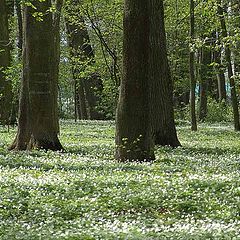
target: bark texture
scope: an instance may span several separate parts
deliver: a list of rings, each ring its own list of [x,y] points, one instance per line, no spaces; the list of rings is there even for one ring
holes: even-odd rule
[[[10,149],[23,150],[35,148],[55,150],[62,150],[62,146],[58,138],[59,129],[58,124],[58,117],[56,113],[57,100],[56,65],[56,48],[55,29],[53,23],[53,14],[47,11],[51,6],[51,0],[47,0],[43,2],[35,1],[34,4],[37,8],[37,10],[43,12],[43,19],[39,20],[33,17],[34,10],[30,7],[25,6],[23,16],[24,41],[23,48],[23,74],[20,97],[19,118],[18,131],[17,135]]]
[[[6,3],[6,0],[0,0],[0,123],[3,124],[9,124],[11,114],[12,94],[11,81],[8,80],[7,77],[6,71],[10,65],[11,56],[10,53],[11,46],[9,36],[8,14],[8,7]]]
[[[168,63],[167,55],[166,38],[164,20],[164,8],[162,0],[149,0],[150,31],[149,68],[150,94],[150,101],[151,115],[150,113],[152,128],[152,132],[155,144],[164,146],[165,145],[176,147],[181,146],[177,136],[174,119],[173,98],[173,86]]]
[[[207,105],[209,93],[210,84],[212,80],[211,77],[211,70],[210,66],[212,58],[211,51],[207,46],[205,46],[201,49],[200,70],[200,90],[199,109],[199,119],[200,121],[204,121],[207,116]]]
[[[149,71],[149,50],[150,46],[149,37],[150,31],[149,6],[149,1],[143,0],[125,0],[124,19],[124,33],[123,56],[123,76],[121,84],[119,100],[117,109],[116,128],[116,159],[122,161],[132,160],[139,161],[151,160],[154,158],[153,149],[153,143],[151,133],[149,92],[150,88]]]

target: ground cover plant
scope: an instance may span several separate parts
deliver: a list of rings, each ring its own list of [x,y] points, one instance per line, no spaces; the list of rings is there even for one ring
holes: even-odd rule
[[[179,137],[183,147],[172,150],[166,147],[161,147],[156,150],[156,161],[152,163],[119,163],[114,160],[114,122],[81,121],[77,123],[70,121],[61,122],[62,129],[60,138],[67,152],[35,151],[29,152],[7,152],[7,147],[11,142],[15,133],[15,129],[0,128],[0,240],[27,239],[31,240],[40,239],[60,239],[64,240],[83,239],[191,239],[240,239],[240,134],[233,131],[230,125],[200,125],[199,132],[191,132],[188,126],[178,126]]]

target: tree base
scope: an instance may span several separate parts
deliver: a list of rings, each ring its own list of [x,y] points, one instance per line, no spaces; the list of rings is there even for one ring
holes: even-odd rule
[[[59,140],[57,136],[55,136],[51,139],[37,139],[32,136],[29,141],[24,140],[19,138],[17,134],[16,138],[13,143],[8,149],[11,151],[11,150],[20,151],[36,149],[45,150],[60,151],[64,151],[64,149]]]
[[[162,146],[169,146],[173,148],[181,147],[182,146],[178,139],[174,137],[175,138],[171,138],[168,136],[156,136],[155,139],[155,145]]]

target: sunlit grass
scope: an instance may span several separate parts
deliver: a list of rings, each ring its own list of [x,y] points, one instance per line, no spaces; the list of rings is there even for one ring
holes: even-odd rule
[[[38,151],[28,152],[7,152],[7,147],[13,139],[16,130],[0,128],[0,240],[27,239],[31,240],[40,239],[65,239],[69,240],[78,239],[189,239],[240,239],[240,134],[233,131],[231,126],[201,125],[198,133],[192,133],[187,126],[180,126],[178,130],[180,140],[184,147],[173,150],[167,147],[156,149],[157,160],[153,163],[118,163],[114,161],[114,122],[97,122],[83,121],[76,124],[72,121],[62,121],[61,126],[61,141],[66,149],[66,153],[59,153]]]

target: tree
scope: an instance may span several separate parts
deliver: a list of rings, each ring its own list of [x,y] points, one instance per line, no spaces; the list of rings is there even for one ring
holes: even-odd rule
[[[123,68],[123,78],[121,83],[119,100],[117,109],[116,126],[116,159],[121,161],[132,160],[144,161],[145,160],[150,160],[154,158],[153,151],[153,143],[151,134],[149,90],[150,90],[149,69],[149,63],[148,65],[150,41],[149,42],[150,27],[149,1],[143,0],[125,0],[124,17],[123,25],[124,23]]]
[[[81,119],[91,119],[96,120],[103,119],[103,115],[97,110],[97,105],[99,101],[98,93],[99,95],[102,90],[102,81],[98,73],[94,71],[95,57],[94,51],[91,45],[90,39],[85,21],[82,12],[81,6],[83,5],[82,1],[76,0],[71,0],[65,7],[66,10],[65,19],[68,37],[68,42],[72,67],[72,71],[74,80],[75,88],[75,110],[80,120]]]
[[[168,145],[174,147],[180,146],[180,143],[177,137],[175,125],[174,121],[173,98],[173,89],[169,66],[167,57],[166,36],[165,32],[164,15],[164,8],[162,0],[149,0],[150,29],[149,68],[150,93],[150,103],[151,113],[150,115],[152,127],[152,133],[154,138],[155,144],[165,146],[163,145]]]
[[[63,149],[57,135],[58,135],[59,129],[57,111],[57,84],[56,73],[57,53],[55,44],[57,44],[55,32],[53,13],[49,10],[52,6],[50,0],[43,1],[45,2],[33,1],[34,7],[30,6],[24,6],[23,21],[24,38],[23,49],[23,76],[21,86],[18,131],[15,139],[10,149],[21,150],[36,148],[56,150],[60,150]]]
[[[207,42],[205,47],[204,45],[201,49],[200,60],[200,81],[199,85],[200,89],[199,104],[199,119],[200,121],[204,121],[207,116],[207,103],[210,90],[209,88],[212,80],[211,77],[211,70],[212,70],[210,66],[212,59],[212,53],[210,47],[210,40],[211,39],[207,38],[208,44]]]
[[[0,0],[0,123],[5,124],[9,124],[11,112],[12,95],[11,88],[11,83],[12,82],[7,79],[7,72],[9,66],[10,68],[10,62],[11,58],[10,51],[11,46],[10,41],[9,34],[8,13],[8,7],[6,4],[6,0]]]
[[[230,84],[231,92],[231,99],[233,111],[234,119],[234,127],[236,131],[240,131],[240,122],[239,115],[238,102],[237,98],[236,89],[233,71],[231,55],[231,50],[227,42],[224,47],[225,47],[225,57],[227,65],[228,75]],[[227,28],[225,19],[225,15],[224,6],[222,6],[222,1],[220,0],[218,0],[218,14],[221,26],[221,34],[222,38],[226,39],[228,36]]]
[[[216,31],[215,34],[215,48],[214,55],[215,69],[217,76],[218,95],[218,98],[220,102],[224,101],[225,103],[227,99],[226,88],[226,82],[224,72],[224,68],[222,62],[222,48],[218,46],[217,45],[218,41],[218,37]]]
[[[189,59],[189,63],[190,81],[190,104],[191,122],[191,130],[193,131],[197,131],[196,110],[196,105],[195,107],[196,98],[195,94],[196,84],[194,69],[194,52],[191,48],[190,50]],[[194,4],[194,0],[190,0],[190,37],[192,44],[194,39],[195,33],[195,13],[194,8],[195,8]]]

